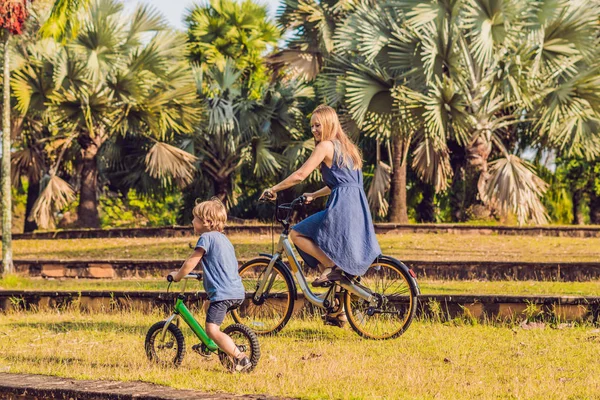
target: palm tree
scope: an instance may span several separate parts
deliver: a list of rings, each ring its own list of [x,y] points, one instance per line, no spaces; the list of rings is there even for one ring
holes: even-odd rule
[[[479,198],[489,206],[503,212],[515,212],[521,224],[528,220],[543,224],[546,218],[540,199],[546,184],[535,175],[532,167],[513,152],[511,146],[522,135],[536,135],[538,145],[562,146],[562,150],[596,157],[600,149],[599,140],[593,129],[598,120],[597,73],[592,63],[598,48],[598,4],[581,7],[575,2],[547,2],[534,0],[522,2],[483,0],[441,0],[424,2],[416,1],[362,2],[336,34],[337,55],[323,80],[328,98],[346,104],[350,114],[362,129],[378,131],[393,138],[393,168],[390,219],[405,220],[404,187],[406,174],[402,169],[412,148],[412,165],[422,179],[434,185],[438,191],[446,188],[453,172],[450,167],[448,146],[451,142],[467,149],[471,165],[478,168],[480,175],[478,186]],[[490,156],[498,157],[491,163],[487,163]]]
[[[33,207],[39,196],[41,179],[49,172],[50,161],[45,150],[45,146],[51,146],[53,142],[62,138],[52,136],[48,126],[48,121],[45,117],[46,105],[53,90],[53,83],[52,76],[53,72],[51,60],[57,49],[56,44],[51,40],[41,40],[39,33],[39,17],[35,7],[28,22],[29,28],[14,45],[14,70],[11,80],[11,86],[16,103],[15,110],[20,121],[19,128],[19,134],[15,137],[20,141],[13,143],[16,150],[12,154],[12,178],[13,186],[20,186],[22,177],[26,177],[28,184],[24,231],[29,232],[38,228],[35,221],[31,219]]]
[[[249,89],[245,86],[242,71],[235,66],[233,60],[228,59],[223,67],[215,65],[204,74],[198,67],[196,71],[198,91],[203,103],[208,123],[199,127],[194,142],[194,147],[199,158],[200,172],[208,176],[212,184],[213,193],[231,206],[236,202],[236,175],[244,165],[251,165],[254,175],[259,179],[274,177],[287,164],[284,156],[272,151],[274,147],[283,150],[293,136],[289,129],[294,127],[293,117],[298,115],[295,104],[297,96],[302,96],[301,92],[290,86],[281,87],[276,85],[263,90],[258,101],[248,95]]]
[[[2,204],[2,250],[3,254],[2,263],[3,274],[13,272],[12,251],[12,237],[11,233],[12,221],[12,214],[11,183],[10,179],[11,173],[10,169],[11,163],[10,159],[11,149],[11,118],[10,113],[11,107],[10,98],[10,69],[9,65],[10,59],[10,40],[13,35],[18,35],[22,33],[24,23],[28,16],[28,0],[22,0],[14,1],[2,0],[0,3],[0,34],[2,38],[3,64],[3,94],[2,155],[1,176]]]
[[[251,0],[246,0],[239,2],[232,0],[212,0],[204,5],[196,5],[189,9],[185,17],[190,48],[190,60],[206,71],[213,65],[223,68],[228,59],[234,60],[236,68],[240,70],[246,84],[250,89],[250,95],[254,98],[258,98],[262,91],[268,84],[269,79],[267,69],[262,56],[271,46],[275,46],[280,36],[278,28],[267,19],[267,10],[265,6],[258,5]]]
[[[80,20],[77,15],[80,10],[88,7],[90,0],[55,0],[53,2],[49,17],[48,18],[42,27],[41,32],[44,37],[51,37],[57,40],[65,41],[68,36],[72,37],[76,35],[80,26]]]
[[[169,176],[177,183],[186,184],[192,180],[194,156],[168,143],[176,140],[177,135],[189,133],[200,120],[193,75],[185,58],[186,50],[185,38],[168,30],[161,16],[147,7],[139,6],[127,21],[122,16],[122,4],[113,0],[102,0],[93,2],[77,37],[60,46],[55,55],[50,59],[54,91],[50,94],[46,114],[50,116],[53,134],[66,136],[60,147],[55,149],[54,164],[50,172],[51,185],[47,185],[41,196],[50,200],[39,202],[35,215],[48,215],[51,199],[64,199],[70,189],[56,174],[59,164],[65,161],[66,156],[75,156],[78,167],[79,206],[78,211],[79,225],[86,227],[97,227],[99,222],[97,204],[99,164],[99,154],[103,152],[106,144],[118,143],[116,137],[137,138],[145,152],[145,171],[154,178]],[[24,94],[19,100],[24,109],[28,101],[27,90],[23,90]],[[54,195],[45,191],[58,190]]]
[[[292,75],[311,82],[322,69],[326,58],[332,54],[334,49],[334,35],[337,28],[343,21],[358,1],[354,0],[283,0],[282,4],[279,9],[277,19],[282,29],[291,33],[292,37],[286,42],[286,47],[269,57],[269,63],[276,68],[288,67]]]

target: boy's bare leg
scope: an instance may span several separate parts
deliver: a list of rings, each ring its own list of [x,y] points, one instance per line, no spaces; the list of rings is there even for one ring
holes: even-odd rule
[[[231,357],[241,359],[246,355],[239,350],[230,336],[220,330],[220,326],[216,324],[206,322],[206,330],[207,334],[217,345],[217,346]]]

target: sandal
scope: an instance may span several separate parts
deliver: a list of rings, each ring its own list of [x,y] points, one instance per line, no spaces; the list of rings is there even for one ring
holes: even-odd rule
[[[324,316],[324,321],[325,325],[329,325],[338,327],[343,328],[346,324],[348,322],[346,314],[343,310],[342,312],[336,315],[329,315],[329,314]]]
[[[313,281],[312,284],[313,287],[323,287],[325,283],[329,282],[328,275],[332,272],[335,267],[334,265],[334,267],[330,267],[325,269],[318,278]]]

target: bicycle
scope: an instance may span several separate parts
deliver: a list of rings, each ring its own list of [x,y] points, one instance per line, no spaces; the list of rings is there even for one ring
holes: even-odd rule
[[[288,237],[291,225],[305,205],[305,198],[302,196],[289,203],[276,206],[275,219],[284,226],[274,254],[259,253],[260,257],[251,260],[242,265],[239,270],[246,292],[246,299],[240,307],[232,312],[235,322],[250,325],[257,334],[275,334],[285,327],[292,315],[295,301],[299,298],[294,276],[307,301],[329,313],[340,313],[344,307],[349,324],[358,335],[370,339],[389,339],[399,336],[409,327],[416,312],[417,298],[420,292],[415,273],[400,261],[388,256],[381,255],[371,265],[366,273],[359,278],[343,273],[341,280],[332,282],[325,293],[315,294],[308,285],[303,270],[295,255]],[[287,257],[289,266],[284,263],[282,257],[284,253]]]
[[[219,348],[213,340],[209,338],[205,331],[193,316],[185,304],[185,290],[188,279],[202,280],[202,275],[198,273],[190,273],[184,277],[184,283],[181,291],[177,297],[172,315],[165,320],[155,323],[148,331],[145,340],[145,348],[148,360],[163,364],[173,363],[176,367],[180,366],[186,352],[186,347],[184,337],[179,325],[179,317],[184,320],[201,342],[200,344],[191,347],[202,356],[207,357],[216,352],[221,363],[226,369],[233,372],[235,368],[233,361],[226,353]],[[223,332],[229,335],[241,352],[246,353],[253,366],[244,372],[250,372],[255,368],[260,358],[260,348],[257,336],[248,326],[237,323],[226,327]],[[172,276],[168,276],[169,285],[167,293],[173,280]]]

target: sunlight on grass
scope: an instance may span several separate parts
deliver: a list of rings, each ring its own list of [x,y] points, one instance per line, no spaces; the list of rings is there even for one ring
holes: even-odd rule
[[[234,375],[226,373],[216,358],[206,361],[196,354],[187,353],[181,369],[162,368],[147,361],[143,347],[144,334],[153,323],[165,317],[161,314],[124,313],[118,314],[90,314],[74,312],[50,313],[4,314],[0,320],[0,372],[46,374],[81,379],[97,379],[138,380],[181,388],[188,388],[211,392],[232,392],[255,393],[316,399],[321,398],[499,398],[592,398],[600,391],[600,366],[597,362],[600,352],[598,330],[587,326],[557,330],[552,328],[526,330],[518,327],[498,327],[486,325],[461,326],[416,321],[400,339],[379,342],[360,339],[351,330],[327,327],[317,320],[293,320],[278,337],[260,337],[262,358],[255,372],[249,375]],[[185,326],[187,348],[196,343]]]
[[[596,261],[600,260],[600,240],[593,238],[487,235],[419,234],[389,234],[377,236],[383,252],[402,260],[429,260],[466,261],[470,260],[555,262]],[[190,253],[190,246],[195,245],[195,239],[190,237],[182,238],[128,238],[49,240],[17,240],[13,242],[14,259],[97,259],[101,260],[120,259],[137,259],[182,260]],[[249,235],[237,234],[230,237],[239,259],[249,259],[255,257],[261,252],[271,253],[272,244],[270,235]]]
[[[422,294],[484,294],[507,295],[549,295],[596,296],[600,295],[600,281],[572,282],[530,281],[479,281],[469,280],[461,281],[439,280],[418,280]],[[109,291],[166,291],[166,284],[164,278],[144,279],[107,280],[89,279],[55,279],[29,278],[14,275],[10,275],[0,280],[0,290],[53,290],[76,291],[98,290]],[[194,283],[187,288],[192,291],[203,290],[199,283]]]

